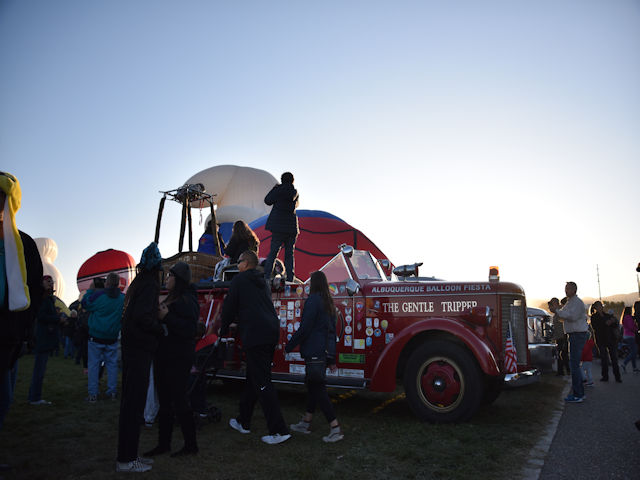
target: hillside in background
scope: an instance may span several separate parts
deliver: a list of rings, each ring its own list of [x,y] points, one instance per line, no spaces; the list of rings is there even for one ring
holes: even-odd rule
[[[602,298],[602,300],[605,304],[613,302],[624,302],[625,306],[633,306],[634,302],[640,300],[640,296],[638,292],[632,292],[634,293],[622,294],[618,294]],[[533,307],[544,309],[548,311],[547,303],[549,299],[527,299],[527,305]],[[589,305],[599,299],[590,297],[581,297],[585,304]]]

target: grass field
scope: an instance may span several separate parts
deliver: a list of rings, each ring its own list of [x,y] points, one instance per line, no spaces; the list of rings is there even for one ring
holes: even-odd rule
[[[159,456],[151,472],[136,475],[149,479],[237,479],[246,478],[275,479],[325,479],[334,478],[367,479],[400,478],[417,479],[518,478],[528,453],[546,427],[565,382],[554,376],[544,376],[541,382],[520,389],[505,391],[492,405],[485,407],[468,423],[455,425],[433,425],[419,422],[410,411],[401,390],[388,394],[336,389],[330,391],[346,439],[335,444],[324,444],[321,438],[329,430],[321,414],[314,419],[312,435],[295,434],[288,442],[274,446],[263,444],[259,437],[267,433],[262,411],[256,409],[251,435],[240,435],[228,426],[228,419],[237,413],[238,388],[216,382],[208,389],[208,400],[222,410],[222,422],[204,425],[198,432],[199,455],[183,459]],[[115,474],[115,460],[119,401],[101,400],[94,404],[86,404],[86,379],[80,367],[61,357],[49,358],[42,397],[53,402],[52,406],[31,406],[26,401],[33,360],[31,355],[20,359],[15,401],[0,433],[0,462],[9,462],[14,470],[4,473],[6,479],[97,479],[120,478],[125,474]],[[305,391],[303,386],[277,385],[284,417],[288,423],[297,422],[305,407]],[[156,445],[157,429],[142,427],[140,452]],[[181,432],[176,428],[172,447],[175,451],[182,446]]]

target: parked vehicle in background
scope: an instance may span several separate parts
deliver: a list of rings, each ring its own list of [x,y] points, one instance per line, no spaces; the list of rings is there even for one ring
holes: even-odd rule
[[[552,317],[550,313],[543,309],[531,307],[527,307],[527,322],[528,346],[532,365],[543,371],[552,371],[557,354],[556,345],[553,341],[553,326]]]

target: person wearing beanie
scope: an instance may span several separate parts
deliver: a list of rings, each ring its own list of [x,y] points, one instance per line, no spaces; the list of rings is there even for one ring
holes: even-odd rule
[[[295,244],[299,231],[296,209],[299,202],[299,195],[293,184],[295,179],[290,172],[284,172],[281,177],[281,184],[276,184],[263,200],[265,204],[273,206],[265,225],[265,229],[272,232],[270,251],[265,262],[264,271],[265,278],[270,282],[274,263],[283,244],[285,249],[285,262],[286,280],[290,282],[294,281],[294,252]]]
[[[170,455],[174,457],[197,454],[198,450],[195,421],[187,396],[190,371],[195,359],[195,340],[199,311],[196,289],[190,284],[191,274],[189,265],[183,262],[177,262],[170,270],[166,280],[168,295],[164,302],[160,304],[158,316],[165,332],[159,343],[159,347],[154,360],[154,379],[157,389],[160,408],[158,413],[159,429],[157,446],[143,455],[147,458],[170,452],[173,427],[175,418],[180,424],[184,440],[184,447]]]
[[[152,361],[158,346],[158,342],[163,330],[158,320],[161,263],[162,259],[156,243],[152,242],[143,252],[140,262],[137,267],[137,274],[128,289],[124,301],[122,320],[121,349],[122,355],[122,395],[119,419],[118,446],[116,472],[143,472],[151,470],[152,460],[138,456],[141,421],[143,417],[149,380],[149,374]]]

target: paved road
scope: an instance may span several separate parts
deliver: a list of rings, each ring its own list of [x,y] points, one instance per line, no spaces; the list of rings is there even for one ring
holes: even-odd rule
[[[640,433],[633,423],[640,418],[640,374],[635,373],[622,374],[623,383],[617,384],[611,376],[609,382],[599,382],[600,365],[598,359],[594,359],[593,371],[596,385],[592,387],[586,387],[586,399],[583,403],[563,405],[556,430],[539,473],[539,480],[590,479],[623,479],[636,480],[640,479]],[[626,370],[631,372],[631,363]]]

